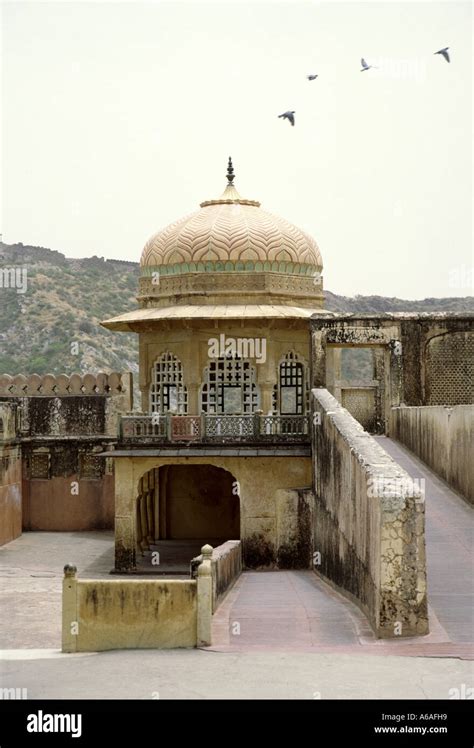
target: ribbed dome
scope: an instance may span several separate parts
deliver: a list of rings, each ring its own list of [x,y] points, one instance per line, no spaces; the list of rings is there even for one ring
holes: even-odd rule
[[[186,265],[188,271],[210,270],[211,266],[225,264],[215,269],[249,269],[274,270],[277,262],[280,271],[298,273],[322,269],[322,258],[316,242],[307,234],[284,219],[262,209],[259,202],[241,198],[234,186],[232,172],[226,189],[220,198],[201,203],[201,209],[171,224],[151,237],[144,248],[140,262],[145,274],[155,268]]]

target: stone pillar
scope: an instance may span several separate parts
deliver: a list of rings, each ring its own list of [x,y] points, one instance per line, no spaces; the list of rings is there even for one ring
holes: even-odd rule
[[[136,551],[137,535],[136,530],[137,514],[136,510],[137,488],[133,473],[133,463],[132,458],[115,458],[115,474],[114,479],[115,483],[115,571],[127,571],[136,569]]]
[[[188,391],[188,414],[193,415],[197,415],[200,413],[199,394],[199,383],[193,383],[188,385],[187,389]]]
[[[326,350],[326,382],[323,386],[327,388],[333,397],[336,397],[334,391],[336,387],[337,349],[332,346],[328,346]]]
[[[323,330],[316,330],[312,332],[312,346],[311,375],[311,388],[326,388],[326,348]]]
[[[68,564],[64,566],[64,573],[62,595],[62,652],[77,652],[77,637],[79,633],[77,618],[77,579],[76,577],[77,569],[74,565]]]
[[[150,411],[149,402],[149,395],[150,383],[148,379],[149,375],[148,352],[148,348],[144,341],[144,335],[138,335],[139,349],[139,387],[141,398],[140,408],[142,413],[147,413]]]
[[[272,403],[273,397],[273,390],[274,382],[265,382],[260,385],[261,393],[261,409],[264,415],[267,415],[271,412],[273,412],[273,407]]]
[[[213,603],[212,598],[212,558],[213,548],[209,545],[204,545],[201,550],[202,556],[202,561],[198,568],[197,583],[197,646],[209,646],[211,643],[212,607]]]
[[[375,394],[377,433],[383,433],[388,430],[388,418],[390,411],[390,406],[389,402],[390,394],[390,387],[386,385],[389,381],[387,375],[387,369],[389,365],[389,355],[387,347],[374,346],[373,350],[374,378],[378,382]]]
[[[136,527],[137,545],[137,549],[140,550],[142,549],[142,543],[143,537],[141,529],[140,506],[140,497],[138,497],[136,503]]]
[[[341,349],[333,346],[328,346],[326,350],[326,382],[323,386],[327,388],[330,393],[341,403],[341,390],[339,384],[341,376]],[[337,389],[339,393],[339,397],[336,393]]]
[[[156,543],[160,538],[160,534],[161,530],[160,525],[160,497],[159,474],[159,468],[155,468],[154,471],[154,539]]]
[[[168,466],[163,466],[159,471],[159,494],[160,498],[159,505],[159,525],[160,539],[167,539],[167,520],[166,516],[167,504],[167,484]]]
[[[138,499],[139,506],[140,510],[140,520],[142,541],[141,542],[141,549],[144,550],[148,547],[149,543],[148,536],[148,529],[147,514],[146,499],[145,495],[140,495]]]
[[[154,529],[154,518],[153,495],[153,490],[149,489],[145,495],[146,506],[147,522],[147,536],[148,544],[153,543],[155,534]]]

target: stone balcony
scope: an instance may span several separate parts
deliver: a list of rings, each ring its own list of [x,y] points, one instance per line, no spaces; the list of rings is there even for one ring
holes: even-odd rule
[[[265,415],[257,413],[253,415],[174,415],[142,414],[122,416],[120,427],[121,440],[123,444],[149,446],[180,444],[220,445],[225,444],[263,445],[284,444],[310,444],[309,416],[296,415]]]

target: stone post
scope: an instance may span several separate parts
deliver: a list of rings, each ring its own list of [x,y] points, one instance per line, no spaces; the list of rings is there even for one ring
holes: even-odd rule
[[[263,416],[263,410],[259,409],[258,409],[254,412],[253,421],[253,435],[256,437],[260,436],[261,427],[262,423],[261,416]]]
[[[341,348],[333,346],[328,346],[326,350],[326,386],[330,393],[340,402],[342,401],[340,384],[341,376]]]
[[[262,411],[265,415],[273,411],[273,392],[274,382],[263,382],[261,385],[261,396]]]
[[[167,440],[168,442],[172,441],[172,419],[174,415],[173,411],[168,410],[166,416],[167,414]]]
[[[198,568],[197,583],[197,646],[209,646],[211,642],[212,606],[212,556],[213,550],[212,546],[206,544],[201,548],[202,557],[202,561]]]
[[[188,386],[188,413],[191,415],[195,415],[199,414],[199,384],[195,383],[189,383]]]
[[[77,617],[77,580],[76,576],[77,568],[73,565],[67,563],[64,567],[64,572],[62,602],[62,652],[77,652],[77,647],[78,626]]]
[[[325,331],[320,329],[312,331],[312,348],[313,350],[311,363],[310,384],[310,388],[326,388],[326,354]]]

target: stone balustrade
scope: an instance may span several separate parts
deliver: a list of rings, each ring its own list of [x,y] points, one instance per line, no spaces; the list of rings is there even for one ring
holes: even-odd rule
[[[309,418],[305,416],[264,415],[257,413],[253,415],[215,415],[203,414],[199,415],[147,414],[121,416],[121,437],[124,442],[146,443],[165,442],[248,442],[255,443],[259,442],[304,443],[309,442]]]

